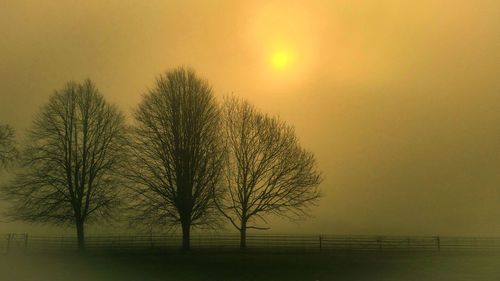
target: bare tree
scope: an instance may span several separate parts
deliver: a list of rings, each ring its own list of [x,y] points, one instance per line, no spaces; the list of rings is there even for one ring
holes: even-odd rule
[[[108,218],[119,202],[118,192],[121,185],[121,180],[117,173],[123,158],[122,150],[125,143],[124,117],[115,106],[107,103],[91,81],[87,80],[81,84],[70,82],[60,91],[55,91],[49,101],[35,118],[28,137],[28,141],[21,156],[22,170],[18,172],[13,181],[3,189],[3,194],[14,204],[7,214],[13,219],[31,222],[51,223],[59,225],[66,224],[75,224],[79,250],[84,250],[84,227],[85,223]]]
[[[132,209],[138,211],[137,219],[144,223],[159,226],[172,226],[181,225],[183,236],[183,250],[190,250],[190,230],[192,226],[207,226],[217,221],[217,209],[214,205],[213,196],[218,193],[217,188],[222,166],[219,124],[219,109],[208,82],[198,77],[193,70],[180,67],[169,71],[159,77],[154,87],[143,98],[134,115],[136,121],[132,134],[130,151],[132,155],[131,166],[129,178],[134,182],[133,188],[136,194]]]
[[[300,147],[292,127],[277,119],[261,113],[247,102],[233,97],[227,97],[224,103],[224,127],[227,156],[226,161],[225,180],[226,196],[216,196],[216,204],[222,213],[240,233],[240,248],[246,248],[246,229],[268,229],[249,223],[255,223],[258,219],[265,221],[264,215],[274,214],[291,218],[298,218],[307,214],[308,207],[316,203],[320,195],[318,186],[321,182],[321,176],[317,169],[314,155],[306,151]]]
[[[0,125],[0,166],[5,168],[11,164],[17,158],[18,152],[15,145],[14,138],[14,132],[13,128],[8,125]]]

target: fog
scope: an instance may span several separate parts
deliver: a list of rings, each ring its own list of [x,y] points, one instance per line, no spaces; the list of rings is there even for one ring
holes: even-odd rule
[[[293,223],[276,217],[268,221],[273,232],[302,233],[449,235],[500,235],[500,59],[500,1],[375,1],[69,1],[58,0],[42,2],[0,0],[0,123],[12,124],[21,139],[33,116],[53,92],[70,80],[93,79],[108,101],[115,103],[128,115],[161,72],[179,65],[190,66],[209,81],[218,97],[233,93],[249,100],[265,112],[277,115],[295,128],[302,145],[315,154],[325,178],[321,186],[324,195],[307,220]],[[3,222],[0,226],[1,232],[40,232],[63,233],[63,229]],[[290,60],[286,68],[279,69],[272,65],[272,54],[278,51],[288,52]],[[106,231],[121,231],[101,226]]]

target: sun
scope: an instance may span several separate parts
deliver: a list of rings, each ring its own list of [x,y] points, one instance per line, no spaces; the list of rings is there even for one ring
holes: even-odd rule
[[[283,51],[279,51],[274,53],[273,54],[271,60],[272,63],[275,68],[280,69],[284,69],[288,67],[290,63],[291,59],[290,54],[287,52]]]

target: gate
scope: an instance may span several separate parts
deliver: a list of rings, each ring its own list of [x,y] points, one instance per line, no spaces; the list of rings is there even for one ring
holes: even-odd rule
[[[7,242],[6,249],[8,252],[13,251],[24,249],[26,249],[28,245],[28,234],[26,233],[10,233],[8,234],[7,235]]]

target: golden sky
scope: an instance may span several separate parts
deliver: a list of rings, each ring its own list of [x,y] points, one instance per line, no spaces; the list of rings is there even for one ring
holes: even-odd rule
[[[12,124],[21,135],[33,116],[53,92],[69,80],[93,79],[109,101],[116,103],[128,114],[161,71],[180,65],[190,66],[211,82],[218,97],[231,92],[248,99],[264,111],[275,114],[294,126],[303,146],[315,153],[325,176],[322,188],[325,195],[312,213],[314,217],[298,224],[280,222],[272,226],[275,232],[388,234],[500,235],[500,39],[500,2],[496,0],[462,1],[184,1],[62,1],[16,1],[0,0],[0,121]],[[17,224],[0,224],[1,229],[33,229]]]

